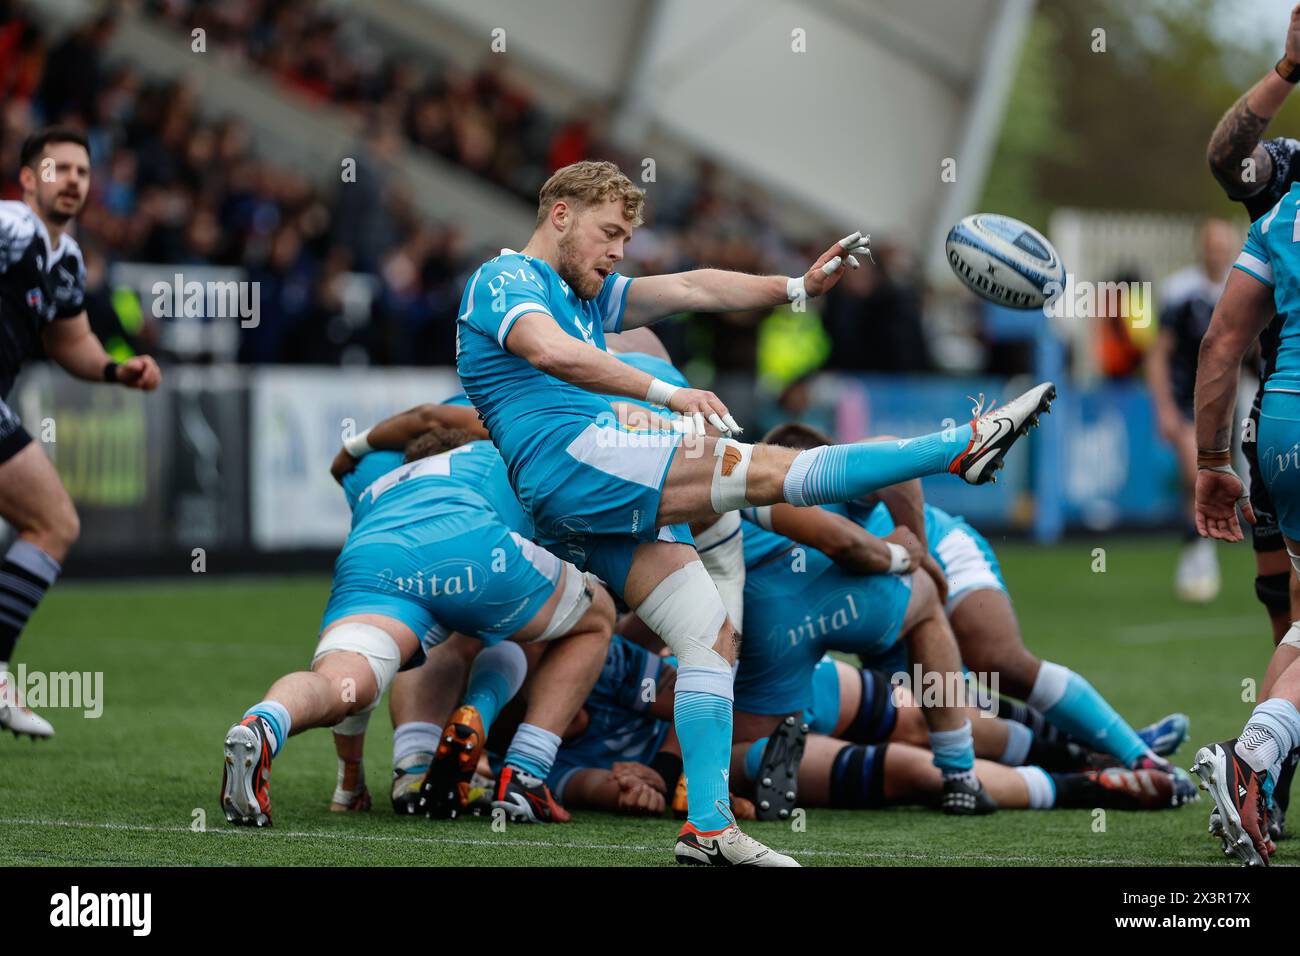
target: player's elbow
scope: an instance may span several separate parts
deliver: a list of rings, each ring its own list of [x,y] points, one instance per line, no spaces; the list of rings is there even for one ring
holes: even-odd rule
[[[418,406],[415,410],[421,426],[424,431],[430,430],[440,425],[441,421],[439,407],[432,403],[425,403]]]

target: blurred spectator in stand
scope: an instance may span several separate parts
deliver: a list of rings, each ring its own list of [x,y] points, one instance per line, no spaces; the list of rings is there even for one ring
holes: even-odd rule
[[[860,269],[847,271],[845,277],[826,297],[821,306],[822,321],[831,340],[831,353],[826,368],[841,371],[864,372],[926,372],[934,367],[926,342],[921,307],[921,294],[910,253],[901,244],[881,243],[873,251],[875,262],[863,261]]]
[[[1142,280],[1136,272],[1123,272],[1113,282],[1130,291],[1128,295],[1119,297],[1099,296],[1096,319],[1098,332],[1098,363],[1102,375],[1109,379],[1125,379],[1131,377],[1143,363],[1143,351],[1135,341],[1132,332],[1134,325],[1147,321],[1154,303],[1141,301]]]

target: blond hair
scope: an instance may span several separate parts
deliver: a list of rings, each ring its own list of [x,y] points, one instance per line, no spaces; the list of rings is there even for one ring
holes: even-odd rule
[[[605,161],[581,161],[559,169],[547,180],[540,190],[537,222],[539,226],[546,220],[556,202],[564,200],[578,207],[592,206],[615,200],[622,201],[624,218],[633,226],[641,226],[645,192],[628,179],[615,164]]]

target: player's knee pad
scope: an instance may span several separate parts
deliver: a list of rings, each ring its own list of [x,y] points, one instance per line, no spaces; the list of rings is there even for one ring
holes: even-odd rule
[[[743,630],[743,599],[746,574],[743,547],[743,534],[739,512],[733,512],[722,515],[713,525],[694,536],[700,559],[718,591],[727,614],[737,631]]]
[[[401,664],[401,652],[395,640],[380,628],[374,625],[355,622],[349,622],[331,629],[320,641],[312,661],[313,667],[328,654],[338,652],[358,653],[366,660],[374,675],[377,688],[375,697],[363,711],[373,710],[392,682]]]
[[[727,615],[717,588],[700,561],[692,561],[663,579],[635,610],[639,618],[672,649],[683,667],[698,667],[725,672],[730,680],[731,664],[713,649]]]
[[[1264,575],[1258,575],[1255,580],[1255,590],[1258,600],[1271,612],[1285,612],[1290,610],[1290,596],[1289,592],[1290,574],[1283,572],[1278,574]]]
[[[747,476],[753,452],[753,445],[738,442],[728,438],[721,438],[715,445],[715,467],[710,490],[711,503],[715,513],[722,514],[751,506],[746,497]]]
[[[563,567],[563,574],[558,586],[561,593],[549,623],[534,642],[543,642],[567,635],[577,624],[592,606],[598,582],[592,575],[583,573],[575,566],[566,562]]]

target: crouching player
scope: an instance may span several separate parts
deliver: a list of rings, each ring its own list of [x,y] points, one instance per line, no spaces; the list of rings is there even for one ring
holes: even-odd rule
[[[1173,713],[1150,727],[1136,731],[1084,677],[1065,666],[1038,658],[1025,646],[1016,614],[996,556],[989,542],[965,520],[925,503],[920,534],[946,579],[945,609],[965,666],[974,672],[999,674],[999,692],[1026,702],[1000,701],[998,712],[1023,725],[1012,729],[1007,763],[1018,763],[1031,740],[1027,728],[1044,731],[1043,720],[1092,751],[1110,754],[1124,767],[1174,770],[1162,755],[1174,752],[1188,733],[1187,716]],[[796,527],[804,536],[841,537],[852,534],[842,527],[842,514],[874,536],[885,537],[893,531],[896,522],[890,509],[868,497],[831,513],[835,506],[821,509],[822,513],[793,515],[788,507],[777,505],[764,515],[779,528]],[[775,428],[766,439],[795,448],[814,447],[829,439],[808,425],[791,423]],[[905,668],[905,659],[897,657],[863,663],[890,671]]]
[[[401,443],[424,413],[417,409],[386,421],[349,441],[349,457],[362,459],[343,479],[349,498],[355,496],[352,529],[335,566],[333,586],[311,670],[280,678],[226,735],[221,801],[229,822],[261,826],[271,824],[269,777],[271,763],[290,735],[310,728],[343,725],[343,734],[358,734],[401,667],[420,658],[422,641],[437,644],[456,630],[491,645],[507,639],[523,643],[568,637],[566,653],[550,655],[545,697],[537,702],[546,724],[522,724],[508,753],[496,796],[512,806],[549,807],[552,801],[544,782],[562,731],[587,695],[603,663],[613,620],[613,604],[602,588],[578,570],[533,544],[503,520],[498,496],[487,497],[481,492],[502,482],[502,462],[489,442],[473,441],[475,432],[435,426],[408,450],[407,464],[395,453],[367,454],[372,448]],[[444,410],[444,416],[460,412],[480,436],[471,409]]]

